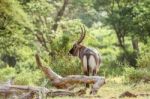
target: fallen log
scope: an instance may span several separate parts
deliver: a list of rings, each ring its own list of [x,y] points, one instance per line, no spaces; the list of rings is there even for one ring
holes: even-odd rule
[[[44,73],[49,79],[56,88],[65,89],[69,88],[70,87],[75,84],[92,84],[92,88],[90,93],[92,94],[96,94],[99,88],[104,84],[105,84],[105,79],[104,77],[96,76],[92,76],[76,75],[71,75],[64,77],[61,76],[55,73],[50,67],[44,66],[41,62],[40,58],[38,54],[35,55],[37,65]]]
[[[36,99],[34,98],[39,99],[44,99],[49,96],[49,97],[60,96],[74,96],[76,95],[75,92],[73,92],[65,90],[57,90],[53,89],[52,91],[52,89],[50,90],[44,87],[29,86],[17,85],[8,85],[2,84],[4,85],[0,85],[0,99],[2,95],[3,99],[6,99],[10,97],[15,97],[12,99]]]

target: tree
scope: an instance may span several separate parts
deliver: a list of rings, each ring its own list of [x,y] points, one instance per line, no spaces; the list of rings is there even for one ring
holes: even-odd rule
[[[133,59],[129,59],[134,61],[128,62],[135,66],[135,62],[139,52],[139,41],[143,41],[143,40],[147,41],[148,37],[150,35],[148,31],[150,30],[146,27],[149,27],[149,22],[150,16],[149,12],[150,6],[146,5],[150,3],[148,0],[127,0],[95,0],[94,3],[94,8],[99,12],[100,12],[104,13],[103,18],[104,18],[103,23],[103,24],[108,25],[114,30],[117,37],[120,48],[122,48],[125,54],[124,54],[127,60],[132,53]],[[132,52],[131,54],[126,45],[125,40],[126,42],[126,37],[130,38],[132,43],[133,52]]]
[[[122,0],[104,0],[98,1],[100,0],[95,0],[94,6],[97,11],[100,11],[106,13],[105,18],[105,19],[104,23],[111,26],[115,31],[116,35],[118,39],[118,42],[120,46],[123,50],[126,50],[125,43],[125,37],[131,37],[133,42],[134,40],[135,42],[135,36],[142,37],[148,36],[149,33],[146,32],[149,30],[143,28],[147,28],[145,27],[149,26],[146,21],[147,20],[148,20],[150,16],[148,15],[149,11],[148,10],[150,7],[145,4],[147,4],[150,2],[146,0],[143,1],[139,0],[126,1]],[[135,48],[135,43],[133,43],[133,48]],[[145,14],[147,18],[144,18],[143,14],[144,16]],[[143,25],[140,24],[144,23],[143,24]],[[140,35],[141,33],[142,35],[142,36]],[[145,25],[147,26],[142,26]],[[137,49],[138,51],[138,48]]]
[[[15,44],[20,44],[24,42],[23,38],[24,40],[23,34],[25,30],[25,29],[29,28],[30,30],[32,27],[32,25],[31,25],[27,15],[23,10],[21,6],[20,6],[18,1],[16,0],[6,0],[8,1],[4,0],[1,0],[0,3],[0,48],[3,49],[8,50],[9,48],[9,47],[17,45]]]
[[[10,66],[12,65],[13,67],[16,63],[16,59],[20,59],[19,58],[17,54],[18,49],[22,48],[23,45],[28,45],[31,40],[31,39],[33,36],[28,32],[33,30],[33,26],[30,21],[29,18],[28,14],[25,12],[20,4],[17,0],[0,0],[0,46],[1,60],[6,63]],[[30,38],[29,37],[30,35]]]

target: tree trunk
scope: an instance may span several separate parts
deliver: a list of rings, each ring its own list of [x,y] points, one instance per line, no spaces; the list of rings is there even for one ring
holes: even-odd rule
[[[136,37],[132,36],[132,46],[134,51],[138,53],[139,53],[139,49],[138,40]]]
[[[125,42],[124,38],[125,36],[123,32],[114,24],[113,27],[116,33],[116,34],[120,48],[123,48],[121,49],[125,52],[127,52],[126,48],[125,47]]]
[[[56,17],[54,21],[55,22],[53,26],[52,25],[52,30],[55,31],[56,31],[58,27],[58,23],[61,19],[61,18],[63,15],[67,6],[68,2],[68,0],[64,0],[64,3],[62,7],[58,12]]]

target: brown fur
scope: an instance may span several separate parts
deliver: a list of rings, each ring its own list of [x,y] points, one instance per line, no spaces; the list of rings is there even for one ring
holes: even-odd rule
[[[84,54],[87,58],[88,61],[89,59],[89,58],[91,55],[94,56],[94,57],[96,61],[96,64],[100,64],[101,60],[102,59],[97,59],[97,56],[94,55],[98,54],[96,53],[90,49],[84,46],[79,44],[78,46],[78,44],[74,44],[73,48],[69,51],[71,55],[72,54],[74,56],[75,56],[79,57],[82,63],[83,66],[83,58]],[[99,68],[95,67],[94,70],[90,71],[92,72],[92,75],[96,75]],[[84,71],[84,74],[89,75],[90,70],[89,72],[89,66],[86,67],[88,68],[87,72],[86,70],[82,70]],[[86,49],[90,50],[88,51],[92,53],[85,52]],[[88,63],[86,64],[88,65]]]

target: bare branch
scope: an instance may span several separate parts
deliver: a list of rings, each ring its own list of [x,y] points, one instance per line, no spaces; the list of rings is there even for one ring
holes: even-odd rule
[[[54,25],[52,26],[52,30],[55,31],[56,31],[58,27],[58,23],[61,19],[64,14],[66,8],[68,3],[68,0],[64,0],[63,6],[62,7],[58,12],[56,17],[54,21]]]
[[[37,33],[36,35],[37,39],[40,43],[45,49],[49,54],[50,52],[47,46],[46,41],[42,33]]]

